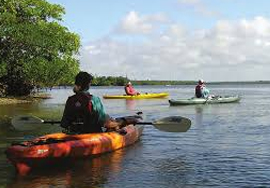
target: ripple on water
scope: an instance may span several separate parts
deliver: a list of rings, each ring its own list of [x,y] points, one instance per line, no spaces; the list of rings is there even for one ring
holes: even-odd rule
[[[144,121],[151,121],[173,115],[180,115],[192,119],[192,125],[189,131],[185,133],[172,133],[159,131],[152,126],[146,126],[140,141],[134,145],[110,154],[94,159],[68,164],[52,170],[36,172],[25,178],[21,179],[15,176],[14,168],[7,162],[4,154],[0,155],[0,186],[5,186],[8,182],[8,187],[106,187],[113,188],[120,187],[161,188],[188,187],[269,187],[270,177],[270,150],[269,146],[270,138],[269,94],[270,90],[270,85],[228,85],[220,86],[211,84],[211,92],[221,95],[238,94],[242,96],[240,103],[216,105],[206,105],[170,107],[168,103],[168,99],[128,101],[124,100],[103,100],[108,113],[115,116],[132,115],[137,111],[144,111]],[[65,90],[51,91],[57,97],[32,106],[23,105],[0,110],[1,115],[16,113],[32,113],[41,115],[48,118],[52,117],[56,119],[61,116],[65,100],[70,93]],[[194,95],[194,86],[152,87],[139,87],[142,92],[150,91],[155,92],[166,91],[170,93],[170,98],[187,98]],[[3,139],[0,143],[1,153],[13,138],[20,139],[27,135],[35,136],[44,131],[33,133],[25,133],[11,132],[9,130],[0,132]],[[124,92],[122,87],[113,87],[112,89],[102,88],[93,88],[93,93],[101,97],[104,93],[117,94]],[[58,131],[57,128],[45,131]]]

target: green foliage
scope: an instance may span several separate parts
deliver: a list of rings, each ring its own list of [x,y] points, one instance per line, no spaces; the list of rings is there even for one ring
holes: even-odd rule
[[[0,72],[1,82],[3,82],[10,88],[8,94],[19,95],[28,94],[30,91],[20,93],[18,90],[18,85],[14,91],[14,84],[24,86],[24,84],[31,86],[39,85],[40,86],[51,86],[65,83],[72,83],[76,74],[79,70],[79,63],[75,56],[78,52],[80,45],[80,39],[78,35],[70,32],[66,27],[60,25],[60,22],[64,13],[64,8],[59,5],[50,4],[44,0],[0,0]]]
[[[119,76],[120,77],[107,76],[109,77],[103,76],[95,76],[93,81],[92,84],[94,86],[122,86],[126,85],[129,81],[131,81],[133,85],[195,85],[198,83],[195,81],[179,81],[173,80],[175,81],[165,80],[131,80],[125,77]]]
[[[110,76],[106,77],[104,76],[100,76],[102,77],[95,77],[92,83],[92,85],[97,86],[123,86],[129,81],[128,78],[120,76],[118,77],[114,77]]]
[[[193,85],[198,83],[195,81],[180,81],[172,80],[174,81],[166,80],[134,80],[136,81],[132,81],[133,85]]]
[[[1,76],[6,74],[6,67],[7,65],[3,63],[0,62],[0,78]]]

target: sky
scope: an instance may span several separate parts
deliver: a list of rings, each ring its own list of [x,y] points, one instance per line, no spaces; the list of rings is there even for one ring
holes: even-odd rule
[[[131,79],[140,80],[194,80],[203,79],[209,82],[214,81],[247,81],[270,80],[270,19],[270,0],[76,0],[47,0],[51,3],[63,5],[66,12],[61,23],[71,31],[79,34],[82,43],[79,56],[81,70],[100,76],[126,76]]]

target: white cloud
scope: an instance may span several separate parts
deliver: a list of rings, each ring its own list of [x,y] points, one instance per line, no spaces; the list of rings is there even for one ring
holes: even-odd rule
[[[163,32],[159,35],[149,36],[142,41],[133,42],[122,40],[117,40],[112,37],[107,37],[101,40],[92,42],[81,50],[81,69],[88,70],[94,74],[103,75],[125,76],[127,74],[129,78],[136,79],[169,79],[196,80],[200,77],[210,81],[221,80],[257,80],[270,79],[268,71],[270,68],[269,59],[270,61],[270,20],[263,17],[256,17],[250,20],[245,19],[232,22],[230,21],[219,21],[213,28],[193,31],[189,31],[179,24],[169,24]],[[145,19],[137,19],[135,15],[131,22],[140,25],[140,20],[143,22],[152,16],[140,16]]]
[[[189,7],[195,11],[196,12],[203,15],[208,16],[218,16],[220,13],[217,12],[209,9],[207,7],[203,2],[202,0],[178,0],[179,5],[183,5],[184,6]]]
[[[158,24],[162,23],[166,23],[169,21],[168,20],[164,14],[159,14],[144,16],[140,16],[137,12],[133,11],[131,11],[124,17],[115,30],[116,33],[133,34],[150,34],[155,29],[155,25]]]

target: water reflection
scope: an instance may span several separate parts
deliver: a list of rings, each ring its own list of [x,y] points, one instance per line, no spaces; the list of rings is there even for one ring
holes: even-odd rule
[[[136,100],[126,100],[126,109],[128,110],[132,110],[132,111],[136,109]]]
[[[11,117],[5,116],[1,117],[0,118],[0,136],[4,136],[9,132],[13,130],[15,129],[11,126],[10,121],[11,121],[10,118]]]
[[[196,105],[195,108],[195,117],[196,125],[202,125],[203,121],[203,106],[199,105]]]
[[[35,102],[31,103],[16,104],[6,105],[2,105],[0,108],[0,115],[3,116],[11,116],[19,114],[28,113],[39,111],[40,111],[40,107],[39,109],[40,104]]]
[[[61,164],[53,167],[42,169],[32,171],[29,175],[25,177],[15,176],[12,181],[8,184],[8,188],[19,188],[52,187],[97,187],[106,184],[109,179],[116,177],[121,171],[121,166],[122,160],[125,150],[118,150],[115,152],[89,159],[70,161],[69,163]]]

